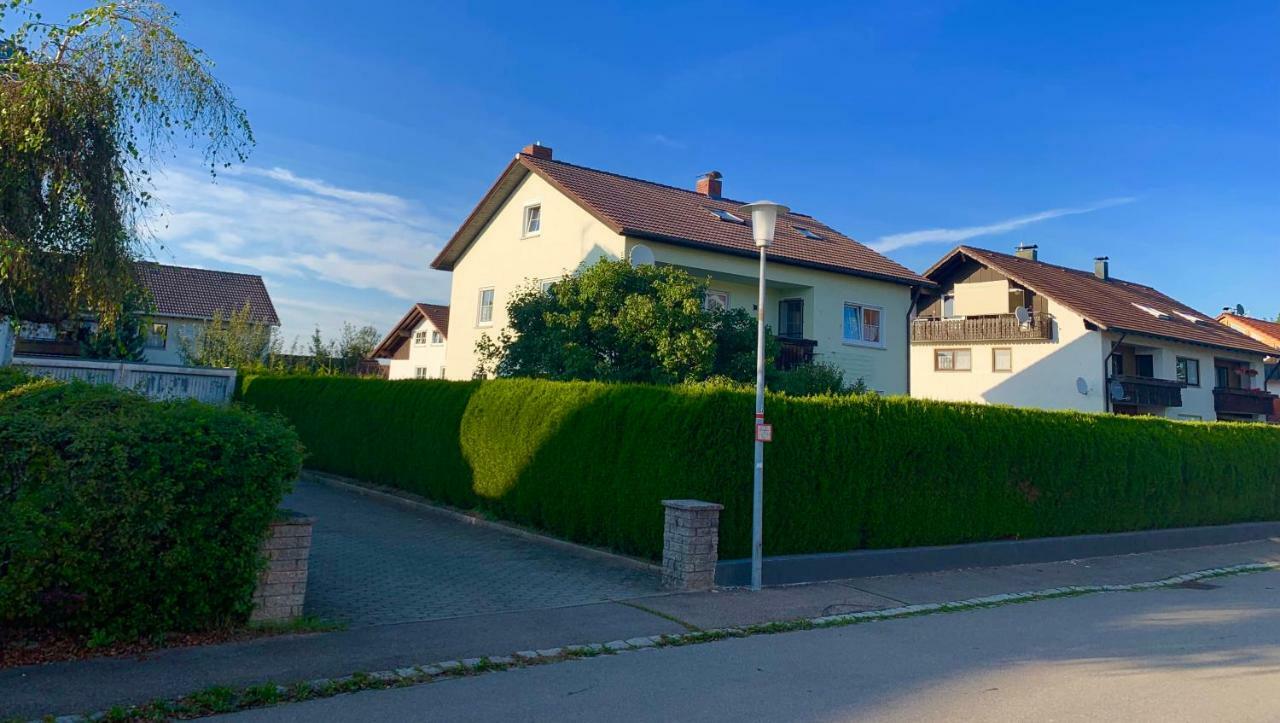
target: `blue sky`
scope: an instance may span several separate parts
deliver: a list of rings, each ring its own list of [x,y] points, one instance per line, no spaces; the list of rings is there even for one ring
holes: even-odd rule
[[[558,159],[690,187],[701,171],[721,170],[729,198],[773,198],[815,217],[921,271],[959,241],[1006,251],[1020,241],[1039,243],[1042,259],[1083,268],[1098,254],[1110,255],[1115,275],[1154,286],[1208,313],[1240,302],[1253,314],[1275,317],[1280,304],[1280,2],[1009,2],[711,3],[616,2],[517,4],[479,3],[174,0],[185,36],[208,52],[250,116],[259,143],[248,165],[214,184],[179,158],[158,185],[170,215],[157,225],[159,261],[262,272],[278,304],[288,339],[349,320],[388,329],[413,300],[446,301],[448,275],[429,270],[429,261],[518,148],[537,139],[554,148]],[[40,2],[50,12],[76,4]]]

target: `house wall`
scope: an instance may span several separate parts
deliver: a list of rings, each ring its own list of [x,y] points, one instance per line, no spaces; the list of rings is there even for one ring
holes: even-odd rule
[[[513,291],[530,282],[557,278],[574,271],[585,262],[590,264],[601,258],[621,259],[626,251],[624,239],[535,174],[529,174],[512,193],[469,247],[456,262],[452,274],[448,339],[445,368],[448,379],[471,379],[477,365],[475,346],[482,333],[493,337],[508,324],[506,305]],[[524,207],[535,203],[541,204],[541,231],[539,235],[522,238]],[[495,291],[492,323],[478,324],[480,290],[491,286]]]
[[[955,298],[955,308],[954,313],[958,316],[973,316],[1009,313],[1009,282],[1004,279],[988,281],[973,281],[956,284],[954,288]]]
[[[932,343],[911,344],[911,396],[939,400],[999,404],[1038,408],[1104,412],[1106,387],[1103,375],[1103,360],[1108,352],[1101,334],[1087,329],[1083,317],[1049,299],[1045,307],[1054,318],[1054,341]],[[1007,313],[1007,298],[1000,297],[1006,308],[991,309],[995,303],[994,282],[980,282],[981,286],[973,296],[966,294],[968,284],[958,284],[955,291],[958,315],[962,298],[969,297],[972,314]],[[972,354],[972,371],[935,371],[935,350],[969,348]],[[1012,372],[995,372],[992,366],[994,348],[1009,348],[1012,356]],[[1081,395],[1076,384],[1078,378],[1085,378],[1089,394]],[[1007,284],[1001,293],[1008,295]]]
[[[167,324],[167,334],[164,348],[145,348],[145,362],[154,364],[175,365],[185,365],[181,350],[181,336],[192,340],[205,328],[207,322],[185,318],[166,317],[158,316],[152,318],[144,324],[144,332],[148,331],[153,323]]]
[[[789,265],[775,262],[766,264],[766,322],[776,330],[779,300],[786,298],[802,298],[805,303],[805,338],[817,341],[814,360],[832,363],[844,371],[846,382],[851,383],[860,378],[871,388],[885,394],[906,394],[908,389],[907,371],[908,317],[911,304],[910,286]],[[754,310],[757,294],[758,260],[699,249],[628,238],[627,251],[639,243],[652,249],[658,263],[678,265],[699,276],[711,276],[711,289],[730,291],[730,306]],[[843,343],[843,309],[846,301],[882,309],[882,345],[875,347]]]
[[[428,378],[443,378],[447,369],[447,343],[431,344],[431,331],[438,331],[445,335],[448,330],[439,330],[429,320],[424,318],[412,330],[409,337],[404,342],[399,353],[389,363],[388,378],[392,380],[418,378],[417,369],[425,369]],[[415,336],[420,331],[427,331],[426,342],[421,344],[415,342]]]

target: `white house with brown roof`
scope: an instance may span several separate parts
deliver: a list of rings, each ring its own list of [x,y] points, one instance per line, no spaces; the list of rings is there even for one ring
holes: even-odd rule
[[[1174,419],[1260,421],[1270,411],[1273,397],[1260,385],[1269,347],[1151,288],[1112,277],[1107,258],[1096,259],[1093,272],[1040,262],[1035,246],[1020,247],[1015,256],[962,245],[946,255],[924,274],[938,285],[920,295],[911,327],[912,396],[941,400],[1007,404],[1016,406],[1162,416]]]
[[[511,293],[528,282],[552,282],[602,258],[675,265],[711,282],[706,304],[755,309],[758,257],[742,202],[723,198],[720,173],[706,174],[693,189],[683,189],[554,160],[551,148],[535,144],[518,153],[434,261],[432,267],[453,272],[446,370],[449,379],[471,378],[477,365],[475,345],[481,334],[494,335],[507,324],[506,303]],[[768,253],[766,319],[783,342],[782,365],[813,358],[840,366],[848,383],[862,378],[872,389],[893,394],[907,393],[908,316],[914,291],[931,282],[812,217],[794,211],[778,219],[775,240]]]
[[[280,322],[263,279],[258,275],[167,265],[151,262],[138,262],[134,265],[138,282],[151,298],[154,308],[148,319],[145,361],[149,363],[175,365],[184,364],[179,337],[194,338],[217,313],[224,318],[248,306],[251,321],[277,328]],[[47,324],[23,324],[16,346],[16,354],[31,356],[79,356],[79,343],[74,336],[82,330],[59,329]]]
[[[371,353],[371,358],[388,360],[388,379],[405,379],[446,378],[447,359],[446,354],[450,311],[448,306],[423,303],[416,303]]]
[[[1219,322],[1268,346],[1273,350],[1272,358],[1267,364],[1263,383],[1269,392],[1280,395],[1280,321],[1271,321],[1247,316],[1241,313],[1235,313],[1229,308],[1225,308],[1217,318]],[[1280,396],[1278,397],[1271,416],[1271,421],[1280,422]]]

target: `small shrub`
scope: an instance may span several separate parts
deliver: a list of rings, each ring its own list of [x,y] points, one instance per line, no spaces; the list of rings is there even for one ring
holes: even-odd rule
[[[88,634],[96,644],[165,631],[202,629],[245,619],[260,563],[259,546],[274,512],[296,474],[302,457],[296,436],[283,421],[244,409],[217,408],[192,402],[157,403],[108,386],[29,380],[0,393],[0,623],[59,627]]]
[[[776,371],[770,374],[768,382],[769,390],[793,396],[809,396],[845,393],[849,391],[845,386],[843,369],[823,361],[799,365],[786,371]],[[861,389],[865,390],[865,383],[859,378],[858,383]]]

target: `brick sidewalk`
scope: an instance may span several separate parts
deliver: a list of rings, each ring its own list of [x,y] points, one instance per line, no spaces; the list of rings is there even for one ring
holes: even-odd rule
[[[286,499],[285,507],[316,518],[305,612],[328,619],[342,621],[353,627],[432,620],[470,615],[572,606],[655,595],[659,592],[659,576],[655,573],[453,520],[317,482],[303,480]]]

